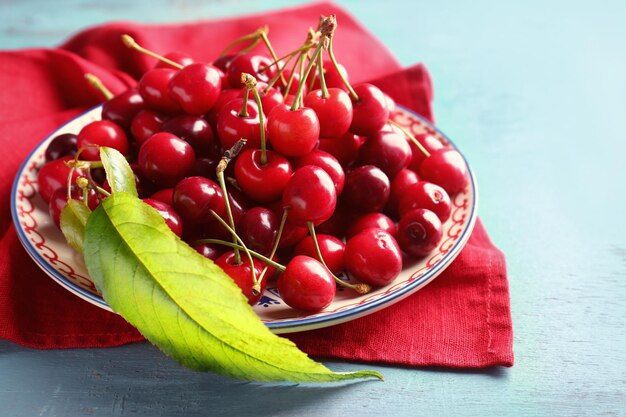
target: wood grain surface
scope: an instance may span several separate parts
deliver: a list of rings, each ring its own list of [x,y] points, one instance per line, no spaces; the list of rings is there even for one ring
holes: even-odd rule
[[[625,416],[626,372],[626,134],[622,124],[626,114],[626,1],[554,1],[498,2],[494,1],[398,2],[338,1],[381,38],[406,66],[421,60],[427,64],[435,81],[437,123],[462,150],[476,171],[480,192],[479,212],[494,241],[507,255],[513,312],[515,367],[471,372],[446,370],[367,366],[385,373],[386,382],[358,382],[330,386],[244,383],[184,369],[145,343],[110,349],[37,351],[0,341],[0,416],[255,416],[477,415],[482,416]],[[197,20],[298,4],[294,1],[120,1],[66,0],[62,2],[0,0],[0,49],[55,45],[79,28],[113,19],[152,22]],[[352,370],[364,367],[359,364],[328,362],[333,370]]]

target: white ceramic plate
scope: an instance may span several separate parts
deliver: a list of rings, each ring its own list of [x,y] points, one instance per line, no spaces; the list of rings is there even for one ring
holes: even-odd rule
[[[408,264],[397,278],[387,286],[375,289],[369,294],[359,296],[350,290],[339,290],[333,303],[323,311],[315,314],[302,314],[288,307],[282,300],[275,287],[270,282],[255,311],[274,333],[286,333],[326,327],[355,319],[379,310],[399,301],[422,288],[441,273],[459,253],[469,238],[477,216],[477,190],[474,176],[468,165],[470,180],[467,189],[454,197],[451,217],[444,225],[444,236],[438,247],[427,257]],[[77,133],[85,124],[100,118],[101,108],[96,107],[66,124],[54,132],[32,151],[19,169],[12,188],[11,203],[12,216],[20,239],[28,253],[44,272],[65,288],[81,298],[106,310],[112,310],[98,293],[89,276],[81,256],[71,249],[49,216],[47,205],[37,193],[37,171],[44,161],[45,148],[52,138],[63,133]],[[454,146],[445,135],[421,117],[400,107],[392,116],[394,120],[416,134],[427,131],[449,146]]]

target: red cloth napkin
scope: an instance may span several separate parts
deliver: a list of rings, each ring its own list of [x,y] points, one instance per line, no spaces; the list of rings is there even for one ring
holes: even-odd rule
[[[3,146],[3,162],[0,166],[0,321],[0,337],[26,346],[40,348],[105,347],[143,340],[140,334],[119,316],[100,309],[76,297],[52,281],[31,261],[19,242],[10,217],[9,205],[11,184],[18,167],[27,155],[47,134],[65,121],[98,103],[99,97],[82,79],[85,72],[95,72],[114,93],[134,84],[141,73],[153,65],[154,60],[124,48],[118,37],[127,32],[146,47],[159,51],[181,50],[200,60],[212,60],[228,41],[268,24],[272,41],[279,54],[292,49],[308,28],[315,25],[320,14],[337,14],[339,26],[334,44],[336,55],[347,68],[353,81],[373,80],[397,101],[432,120],[432,85],[427,71],[422,64],[403,70],[388,50],[346,12],[333,4],[321,3],[246,17],[181,25],[142,25],[131,23],[114,23],[89,29],[78,34],[58,49],[38,49],[0,52],[0,136]],[[301,348],[313,356],[420,366],[481,367],[498,365],[511,366],[513,362],[511,317],[504,256],[490,241],[479,220],[468,244],[453,264],[430,285],[401,302],[374,314],[335,327],[289,335]]]

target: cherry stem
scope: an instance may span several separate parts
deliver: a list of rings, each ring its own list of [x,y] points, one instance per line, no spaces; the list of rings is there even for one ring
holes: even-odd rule
[[[114,95],[102,82],[98,77],[90,73],[85,73],[84,77],[92,87],[100,92],[104,96],[107,101],[114,97]]]
[[[235,46],[243,42],[248,41],[252,41],[248,47],[244,48],[248,50],[257,45],[259,40],[261,32],[267,30],[266,25],[256,30],[255,32],[248,34],[236,39],[226,46],[219,55],[219,57],[223,57],[227,52]],[[241,52],[244,53],[246,52]]]
[[[239,237],[236,233],[234,229],[229,226],[214,210],[210,209],[210,212],[216,220],[232,234],[236,239],[236,241],[232,243],[238,247],[233,247],[236,256],[239,252],[239,246],[235,244],[238,242],[243,250],[246,254],[248,258],[251,268],[252,277],[254,283],[252,289],[254,295],[260,294],[260,283],[256,276],[256,274],[252,257],[251,252],[247,247],[243,241]],[[237,255],[235,259],[235,264],[237,265],[241,264],[241,259],[237,260]]]
[[[129,34],[124,34],[121,36],[123,44],[127,47],[152,57],[178,69],[182,69],[183,65],[180,64],[165,57],[143,47],[138,44]]]
[[[270,259],[274,257],[278,249],[278,248],[286,222],[288,214],[288,209],[284,207],[283,213],[279,227],[273,246],[269,255]],[[263,270],[261,274],[261,280],[266,275],[267,269],[267,265]],[[284,271],[284,267],[283,269],[278,268],[282,271]]]
[[[320,87],[322,95],[322,98],[327,99],[329,96],[329,94],[325,80],[324,72],[323,67],[323,54],[320,53],[318,56],[317,66],[320,82]]]
[[[197,244],[216,244],[229,247],[234,249],[238,249],[243,250],[243,246],[230,242],[218,239],[200,239],[194,242]],[[253,250],[249,250],[250,254],[254,257],[262,261],[268,265],[270,265],[282,271],[285,271],[285,266]],[[263,275],[261,275],[261,280]]]
[[[257,82],[254,76],[246,73],[242,73],[241,80],[246,86],[245,97],[247,101],[248,91],[252,90],[256,105],[257,103],[259,122],[260,131],[261,153],[261,165],[264,166],[267,164],[267,152],[266,148],[265,125],[264,115],[263,111],[263,107],[260,95],[256,87]]]
[[[224,172],[230,160],[234,158],[239,152],[246,142],[244,138],[234,144],[233,147],[224,153],[224,155],[218,164],[216,171],[218,182],[222,190],[223,196],[230,225],[231,235],[232,233],[233,243],[237,243],[238,239],[235,229],[235,226],[225,180],[224,176]],[[241,263],[241,257],[238,249],[235,247],[234,253],[236,265]]]
[[[360,294],[365,294],[371,291],[371,287],[369,285],[361,283],[355,284],[351,284],[340,279],[329,269],[324,260],[318,243],[314,225],[313,222],[308,221],[307,224],[310,234],[312,238],[315,250],[320,261],[323,265],[331,274],[336,283],[340,285],[354,290]]]
[[[240,117],[249,117],[249,114],[247,109],[248,101],[248,94],[250,89],[251,88],[246,85],[244,89],[243,103],[242,108],[238,115]],[[241,81],[245,83],[244,78],[245,73],[242,73]]]
[[[268,30],[267,26],[265,30],[261,31],[260,35],[261,39],[267,48],[271,56],[274,61],[278,61],[278,58],[271,44],[267,35],[269,28]],[[284,82],[284,78],[281,72],[280,77],[283,82]]]
[[[301,77],[294,101],[291,107],[291,111],[294,111],[298,109],[303,90],[306,83],[306,78],[307,78],[323,47],[323,42],[319,42],[310,60],[304,73]]]
[[[345,85],[354,101],[356,102],[360,101],[358,96],[340,69],[333,52],[332,45],[332,35],[329,38],[328,46],[327,50],[332,63],[335,69],[342,81],[344,85]]]
[[[284,77],[282,77],[284,70],[291,61],[296,55],[296,52],[293,53],[292,52],[283,66],[279,68],[278,72],[269,80],[265,89],[265,91],[268,91],[280,78],[284,83]],[[265,69],[269,68],[270,66],[275,64],[271,64],[271,65],[264,68]]]
[[[431,156],[430,152],[427,150],[425,148],[406,128],[394,121],[390,119],[388,119],[388,123],[397,128],[420,150],[424,155],[427,158]]]

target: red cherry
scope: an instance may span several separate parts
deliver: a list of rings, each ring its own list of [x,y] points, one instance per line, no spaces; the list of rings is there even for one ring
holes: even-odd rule
[[[71,169],[65,165],[65,162],[73,159],[68,156],[54,160],[43,165],[40,169],[37,176],[38,188],[39,193],[46,203],[49,202],[54,192],[59,188],[67,189],[68,181],[68,176]],[[78,170],[75,170],[71,179],[71,184],[74,184],[79,175]]]
[[[398,172],[407,167],[412,158],[411,149],[404,135],[399,134],[391,131],[378,131],[367,139],[360,149],[358,163],[362,165],[374,165],[381,169],[392,180]]]
[[[164,117],[158,113],[152,110],[145,109],[138,112],[132,120],[130,129],[133,136],[138,144],[141,144],[153,135],[161,131],[165,121]]]
[[[409,211],[418,208],[424,208],[434,212],[443,223],[450,217],[451,211],[451,201],[446,191],[440,186],[425,181],[421,181],[406,188],[402,197],[399,202],[398,211],[401,217]]]
[[[421,165],[419,174],[423,179],[441,186],[452,196],[464,190],[468,183],[469,179],[469,173],[465,161],[459,152],[453,149],[441,149],[431,154],[430,157],[426,158]]]
[[[277,89],[273,87],[267,89],[267,84],[265,83],[257,82],[257,90],[260,96],[264,114],[269,114],[273,109],[275,107],[283,103],[283,96],[281,92]],[[249,98],[253,99],[252,93],[250,90],[249,94]]]
[[[342,64],[337,64],[338,69],[339,67],[339,72],[337,70],[333,64],[331,60],[325,60],[323,64],[324,77],[326,84],[328,88],[338,88],[343,90],[348,92],[348,90],[341,77],[338,72],[342,74],[345,79],[349,81],[349,76],[347,71]],[[314,89],[320,89],[320,82],[319,77],[316,77],[314,84]]]
[[[104,103],[102,107],[102,119],[114,122],[125,129],[129,129],[133,119],[138,112],[144,108],[144,102],[142,97],[136,89],[129,89],[116,96],[113,97]]]
[[[242,89],[236,88],[238,89],[232,88],[229,89],[222,89],[218,97],[216,102],[211,110],[204,116],[209,123],[213,126],[216,126],[219,113],[226,104],[235,99],[243,97]]]
[[[172,232],[176,234],[179,237],[181,237],[183,233],[183,222],[177,212],[169,205],[161,201],[148,198],[144,198],[143,202],[153,207],[163,218],[165,222]]]
[[[419,182],[419,177],[415,172],[409,169],[402,169],[393,179],[391,182],[390,196],[386,208],[386,212],[390,213],[391,216],[395,217],[398,213],[398,208],[399,202],[407,188],[408,187]]]
[[[354,90],[360,99],[353,103],[353,119],[349,130],[357,135],[370,136],[382,129],[389,117],[389,111],[387,107],[384,93],[374,85],[364,83],[353,86]]]
[[[246,244],[249,249],[260,253],[264,255],[268,255],[272,249],[277,233],[279,221],[273,211],[269,209],[261,207],[254,207],[244,213],[238,225],[238,233],[240,237]]]
[[[279,242],[279,248],[288,248],[298,243],[308,235],[309,231],[307,226],[302,226],[288,222],[287,222],[284,227],[282,235]]]
[[[195,159],[195,154],[192,147],[188,143],[172,134],[165,132],[159,132],[152,136],[141,145],[138,157],[138,163],[143,174],[149,179],[165,187],[171,187],[187,175],[193,166]]]
[[[269,66],[274,62],[270,58],[252,53],[248,53],[239,56],[232,60],[226,71],[230,85],[234,87],[241,86],[241,73],[249,73],[257,79],[255,80],[267,83],[274,75],[276,70],[274,66],[270,67]],[[266,71],[260,71],[265,67],[269,67]]]
[[[278,290],[282,298],[287,304],[293,308],[301,310],[315,312],[320,311],[327,307],[332,301],[336,292],[336,284],[332,276],[326,267],[316,260],[307,256],[295,256],[286,266],[285,271],[279,276],[277,284]]]
[[[335,209],[332,216],[326,221],[316,227],[316,232],[320,234],[325,234],[332,235],[340,239],[344,237],[347,229],[351,220],[354,216],[354,213],[346,209],[343,204],[338,204]]]
[[[359,233],[367,229],[372,228],[384,231],[395,237],[397,232],[396,224],[390,218],[383,214],[378,212],[373,212],[362,215],[352,222],[345,236],[349,239]]]
[[[267,161],[265,165],[261,165],[261,150],[255,149],[249,149],[242,152],[237,158],[235,164],[235,177],[241,189],[247,196],[256,201],[264,203],[273,201],[280,198],[292,174],[292,167],[288,160],[276,152],[266,151]]]
[[[220,152],[218,150],[219,146],[216,142],[213,135],[213,131],[209,123],[204,119],[200,117],[191,115],[180,115],[172,118],[165,122],[162,128],[163,131],[172,133],[190,144],[194,149],[196,156],[204,156],[213,155]]]
[[[202,243],[197,243],[192,246],[196,251],[206,258],[216,261],[218,258],[224,254],[223,246],[218,245],[214,244]]]
[[[113,122],[106,120],[99,120],[90,123],[82,128],[77,137],[77,145],[79,149],[84,148],[81,157],[85,159],[94,161],[100,159],[98,146],[105,146],[116,149],[123,154],[127,154],[129,150],[129,146],[127,137],[122,128]]]
[[[366,165],[357,168],[347,174],[342,199],[346,206],[356,211],[363,212],[371,212],[380,211],[386,204],[388,200],[390,192],[390,183],[388,178],[383,171],[376,167],[371,165]]]
[[[345,244],[335,236],[323,234],[316,234],[318,244],[323,258],[326,265],[331,272],[338,274],[344,270],[344,260]],[[295,255],[304,255],[319,260],[312,236],[307,236],[296,245],[294,252]]]
[[[48,145],[45,152],[45,161],[48,162],[58,159],[65,156],[74,156],[77,151],[77,135],[70,133],[66,133],[54,137]]]
[[[246,106],[247,112],[246,116],[241,115],[244,101],[242,97],[232,100],[222,107],[217,117],[217,133],[223,149],[230,149],[239,139],[243,138],[247,139],[245,149],[255,149],[261,147],[261,134],[259,114],[259,110],[257,104],[252,101],[248,101]]]
[[[169,68],[158,68],[147,71],[141,78],[138,85],[138,90],[142,97],[147,107],[160,112],[171,114],[180,113],[182,110],[178,102],[171,97],[168,89],[171,80],[179,71]]]
[[[280,153],[286,156],[293,157],[303,156],[314,149],[318,143],[320,128],[319,121],[314,110],[306,107],[301,107],[296,110],[291,110],[286,106],[280,105],[275,107],[269,115],[267,123],[270,142],[273,148]]]
[[[205,177],[187,177],[176,184],[172,198],[175,210],[186,220],[197,223],[206,223],[213,218],[210,212],[211,209],[221,216],[225,213],[225,204],[223,194],[221,188],[214,182]]]
[[[321,138],[319,142],[319,149],[327,152],[334,156],[340,163],[344,167],[350,167],[357,159],[359,150],[364,142],[363,138],[352,133],[349,132],[339,138],[328,139],[326,138]]]
[[[189,65],[194,63],[194,59],[189,55],[183,52],[175,51],[165,53],[164,57],[185,67]],[[163,61],[159,60],[155,66],[155,68],[163,68],[174,69],[178,70],[179,68],[171,65]]]
[[[436,248],[443,235],[442,225],[437,215],[429,210],[420,208],[409,211],[402,216],[398,225],[398,242],[403,251],[415,257],[422,257],[427,255]]]
[[[266,282],[265,278],[260,282],[261,288],[260,293],[256,295],[253,294],[253,287],[254,283],[252,273],[252,268],[248,259],[242,256],[240,265],[235,263],[234,251],[228,251],[217,259],[214,263],[228,274],[240,288],[247,299],[250,305],[254,305],[258,303],[266,287]],[[264,264],[253,258],[253,266],[258,280],[264,267]]]
[[[285,187],[282,198],[283,207],[289,210],[288,218],[290,222],[301,225],[311,221],[315,225],[319,225],[330,218],[335,209],[337,197],[335,187],[331,178],[322,168],[315,166],[309,165],[296,170]]]
[[[57,227],[60,227],[60,219],[61,211],[64,209],[68,202],[67,197],[67,191],[66,187],[59,187],[54,192],[50,198],[49,205],[49,213],[54,222]],[[91,210],[93,210],[100,204],[95,191],[91,188],[88,192],[88,205]],[[83,202],[83,191],[75,184],[71,186],[71,198],[78,201]]]
[[[318,117],[320,126],[320,131],[319,135],[324,138],[337,138],[343,136],[348,130],[351,124],[353,116],[353,107],[349,95],[343,90],[336,88],[328,88],[329,97],[323,98],[321,90],[315,90],[306,95],[304,99],[304,105],[314,110]]]
[[[417,141],[431,154],[440,149],[444,148],[444,145],[434,136],[426,133],[419,135],[414,135]],[[422,151],[411,141],[409,141],[412,153],[412,159],[408,167],[410,169],[418,173],[422,162],[426,157]]]
[[[358,280],[373,286],[383,286],[389,284],[398,276],[402,269],[402,257],[400,248],[394,238],[388,233],[378,229],[369,228],[359,233],[347,241],[344,259],[347,271]]]
[[[173,206],[173,196],[174,188],[166,188],[158,191],[154,193],[150,196],[151,199],[161,201],[171,206]]]
[[[196,63],[186,66],[179,71],[171,79],[168,87],[170,96],[179,103],[182,108],[186,113],[194,115],[201,115],[209,111],[217,101],[221,88],[220,70],[208,64],[200,63]]]
[[[297,169],[307,165],[313,165],[322,168],[332,178],[338,196],[343,190],[345,182],[345,175],[343,169],[335,157],[328,153],[321,150],[313,150],[307,154],[292,161],[292,168]]]

